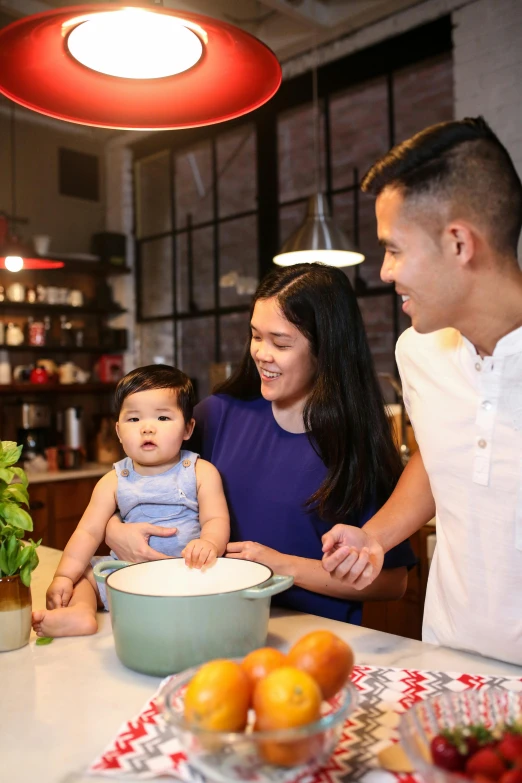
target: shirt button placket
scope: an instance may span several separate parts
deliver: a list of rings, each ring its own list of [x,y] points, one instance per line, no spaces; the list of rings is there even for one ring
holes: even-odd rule
[[[479,402],[476,419],[476,441],[473,468],[473,482],[484,486],[488,486],[491,462],[492,440],[496,415],[496,407],[501,369],[500,364],[495,365],[491,356],[483,360],[476,360],[474,366],[476,371],[481,373],[479,384]]]

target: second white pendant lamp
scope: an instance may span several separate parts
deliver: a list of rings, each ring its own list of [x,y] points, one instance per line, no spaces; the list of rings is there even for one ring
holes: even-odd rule
[[[313,85],[314,135],[315,179],[316,193],[309,197],[305,220],[290,236],[283,245],[280,252],[272,259],[276,265],[285,266],[306,262],[310,263],[319,262],[338,267],[346,267],[361,263],[366,258],[355,246],[331,216],[326,196],[320,192],[319,180],[321,166],[319,144],[319,124],[320,120],[319,109],[317,75],[317,49],[315,49],[315,59],[312,73]]]

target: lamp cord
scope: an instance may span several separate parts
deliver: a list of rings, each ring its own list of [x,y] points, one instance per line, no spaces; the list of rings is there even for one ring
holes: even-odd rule
[[[314,34],[314,48],[313,46],[314,59],[312,73],[313,104],[314,124],[314,150],[315,172],[315,192],[320,193],[320,174],[321,166],[319,137],[320,139],[320,118],[318,92],[318,63],[317,31]]]
[[[10,130],[11,152],[11,220],[13,224],[16,219],[16,152],[15,129],[15,108],[13,103],[11,109],[11,126]],[[11,226],[11,233],[13,233],[13,226]]]

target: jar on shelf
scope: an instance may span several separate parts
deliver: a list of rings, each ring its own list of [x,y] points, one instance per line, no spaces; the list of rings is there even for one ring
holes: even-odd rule
[[[27,336],[28,344],[32,346],[44,346],[46,343],[46,332],[44,320],[35,320],[31,318],[28,321]]]
[[[29,285],[26,289],[26,301],[29,303],[33,303],[37,302],[37,287],[34,285]]]
[[[67,347],[73,347],[72,323],[68,321],[67,316],[61,314],[60,319],[60,346]]]

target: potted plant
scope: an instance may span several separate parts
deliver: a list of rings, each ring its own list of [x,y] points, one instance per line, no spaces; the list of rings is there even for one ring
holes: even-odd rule
[[[27,476],[22,468],[14,467],[20,457],[22,447],[11,441],[0,441],[0,652],[19,648],[28,643],[31,629],[31,598],[30,585],[32,572],[38,564],[38,557],[36,549],[42,541],[22,542],[24,533],[33,529],[32,520],[28,512],[20,506],[29,505]]]

